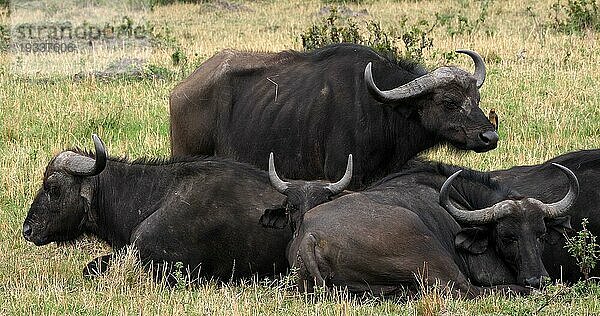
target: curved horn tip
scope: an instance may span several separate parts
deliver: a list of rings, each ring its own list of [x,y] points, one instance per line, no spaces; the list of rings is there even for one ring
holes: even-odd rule
[[[92,134],[92,139],[95,145],[96,149],[101,148],[105,153],[106,149],[106,148],[104,143],[100,137],[96,134]]]
[[[465,54],[471,57],[475,65],[475,70],[473,75],[477,81],[477,87],[481,89],[481,87],[485,81],[486,77],[486,70],[485,63],[482,57],[476,52],[472,50],[463,49],[459,49],[454,52]]]
[[[565,196],[560,200],[554,203],[549,204],[545,204],[547,208],[546,212],[546,216],[550,218],[555,218],[560,216],[564,216],[575,202],[579,194],[579,183],[577,178],[575,174],[568,168],[557,163],[551,163],[556,167],[560,168],[563,173],[568,177],[569,181],[569,190]]]
[[[449,187],[453,181],[453,180],[464,170],[460,169],[447,178],[443,184],[440,190],[439,201],[440,204],[445,205],[446,203],[450,203],[448,198],[449,192]]]
[[[272,185],[277,191],[285,195],[285,191],[289,188],[289,183],[282,180],[277,174],[274,163],[274,155],[272,151],[269,156],[269,178]]]
[[[364,78],[366,82],[370,85],[373,81],[372,70],[372,62],[369,62],[366,66],[364,72]]]
[[[333,195],[343,192],[350,183],[352,179],[353,169],[353,158],[352,154],[349,154],[348,157],[346,170],[343,176],[340,180],[335,183],[330,183],[327,187],[331,192]]]
[[[95,158],[94,169],[91,175],[97,175],[105,169],[107,162],[107,151],[105,145],[100,137],[96,134],[92,134],[92,139],[94,143],[95,147]]]
[[[559,168],[566,174],[567,174],[571,181],[572,179],[572,181],[573,186],[576,188],[576,193],[578,193],[579,189],[579,182],[577,177],[571,169],[560,164],[552,162],[551,164]]]

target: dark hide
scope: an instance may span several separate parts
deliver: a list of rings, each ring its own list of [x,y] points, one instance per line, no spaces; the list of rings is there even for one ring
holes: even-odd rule
[[[420,152],[445,141],[458,148],[481,152],[496,148],[497,136],[494,128],[479,107],[479,94],[474,77],[464,71],[460,80],[452,81],[420,96],[385,104],[376,100],[367,89],[364,78],[365,66],[372,61],[374,81],[381,90],[389,90],[428,73],[423,67],[403,60],[394,60],[381,56],[368,47],[352,44],[338,44],[310,52],[253,53],[228,50],[219,53],[205,62],[192,74],[175,88],[170,95],[170,125],[172,155],[208,154],[232,158],[237,161],[248,162],[266,171],[268,152],[275,152],[281,173],[292,179],[338,179],[343,173],[347,155],[352,152],[355,157],[355,170],[350,189],[359,189],[388,174]],[[483,141],[482,133],[492,133],[496,139],[491,141]]]
[[[288,266],[284,253],[291,236],[291,230],[267,230],[260,225],[259,220],[265,209],[284,205],[285,197],[271,188],[267,173],[247,165],[216,158],[187,158],[163,162],[129,161],[109,158],[106,168],[99,175],[90,177],[74,176],[62,170],[56,170],[53,158],[46,170],[43,185],[35,198],[24,223],[24,237],[39,246],[57,241],[72,240],[84,234],[94,235],[107,242],[116,251],[131,243],[137,247],[142,262],[169,263],[183,262],[184,268],[192,271],[192,277],[205,276],[226,281],[256,274],[260,276],[271,276],[286,272]],[[88,275],[100,273],[106,270],[111,255],[90,262],[84,273]],[[153,266],[155,272],[167,269],[163,266]],[[85,153],[77,152],[81,155],[92,156]]]
[[[560,199],[566,192],[568,188],[567,181],[558,169],[551,165],[552,162],[561,164],[574,172],[580,183],[580,191],[578,199],[569,210],[571,229],[565,219],[553,220],[557,228],[550,231],[547,237],[547,242],[543,255],[543,261],[550,275],[553,279],[576,282],[583,276],[580,272],[575,260],[564,247],[565,243],[563,232],[567,232],[571,235],[582,229],[581,222],[584,217],[589,219],[588,229],[596,236],[600,236],[600,150],[582,150],[565,154],[538,165],[514,167],[506,170],[501,170],[490,172],[493,177],[503,183],[512,187],[526,195],[548,202],[554,202]],[[590,276],[600,276],[600,267],[595,267]]]
[[[405,172],[388,176],[367,190],[346,195],[312,209],[304,214],[302,224],[297,228],[287,253],[290,264],[299,271],[301,288],[310,290],[314,283],[346,287],[353,292],[373,292],[377,294],[393,294],[406,287],[419,290],[415,275],[427,275],[425,283],[431,285],[437,280],[444,284],[453,284],[453,292],[476,297],[490,287],[527,293],[526,284],[538,284],[547,275],[541,260],[540,238],[545,234],[546,226],[542,213],[517,193],[489,179],[489,175],[473,171],[463,171],[455,181],[450,192],[450,199],[461,208],[470,210],[488,207],[498,202],[509,200],[514,209],[512,213],[489,224],[476,226],[460,225],[438,202],[442,183],[458,168],[450,166],[411,161]]]

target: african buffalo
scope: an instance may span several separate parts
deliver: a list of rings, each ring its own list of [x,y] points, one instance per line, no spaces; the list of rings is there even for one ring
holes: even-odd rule
[[[354,174],[350,189],[359,189],[395,170],[416,154],[441,143],[449,143],[460,149],[484,152],[497,147],[498,134],[479,107],[479,89],[483,84],[486,73],[483,59],[474,51],[458,50],[474,59],[475,68],[474,75],[455,67],[441,67],[429,73],[421,66],[406,60],[398,60],[380,55],[370,48],[354,44],[337,44],[309,52],[286,51],[278,53],[261,53],[226,50],[210,58],[173,90],[170,96],[170,127],[172,156],[203,154],[215,155],[253,164],[264,170],[268,167],[264,158],[270,152],[276,152],[283,172],[292,179],[336,179],[340,177],[348,154],[353,153],[356,160]]]
[[[541,260],[542,242],[548,229],[565,223],[561,218],[576,199],[579,185],[574,174],[564,166],[556,165],[569,179],[569,192],[559,201],[552,204],[545,204],[534,198],[523,197],[515,191],[490,180],[485,174],[470,170],[461,172],[457,167],[413,161],[410,170],[391,175],[365,191],[348,194],[314,208],[300,216],[292,215],[292,219],[303,218],[294,233],[294,238],[288,247],[287,254],[290,264],[299,271],[299,287],[311,289],[314,283],[346,287],[353,292],[371,291],[377,294],[391,294],[404,288],[412,289],[419,288],[415,275],[422,275],[429,286],[437,280],[443,284],[454,284],[453,292],[474,296],[480,295],[490,286],[521,292],[526,291],[526,286],[539,288],[547,274]]]
[[[583,276],[580,272],[575,260],[564,247],[565,243],[563,232],[573,236],[573,231],[578,231],[582,229],[581,223],[583,218],[589,218],[588,228],[595,236],[600,236],[600,150],[583,150],[569,153],[559,156],[541,164],[529,166],[519,166],[504,170],[493,171],[490,173],[494,179],[514,188],[524,194],[546,201],[556,201],[566,193],[566,179],[560,175],[557,169],[552,167],[553,162],[567,167],[573,171],[581,184],[581,189],[578,199],[568,213],[574,229],[560,230],[553,230],[549,232],[542,259],[552,279],[576,282]],[[591,271],[590,276],[600,276],[600,266]]]
[[[165,161],[129,161],[125,159],[108,158],[103,142],[94,134],[95,155],[78,150],[62,151],[50,161],[44,174],[43,185],[36,196],[23,225],[23,238],[39,246],[52,242],[73,240],[84,234],[92,234],[105,241],[115,249],[134,244],[143,263],[151,262],[155,277],[162,278],[165,272],[173,268],[173,263],[182,262],[190,277],[205,276],[220,279],[240,278],[254,274],[261,276],[285,273],[288,266],[285,256],[285,248],[291,238],[291,232],[286,230],[272,231],[263,229],[258,222],[265,209],[282,208],[306,211],[320,201],[326,201],[343,190],[348,181],[345,177],[337,183],[305,182],[305,186],[288,189],[299,199],[287,199],[271,187],[268,174],[249,165],[211,157],[181,158]],[[85,275],[94,275],[106,270],[112,255],[107,255],[89,263],[84,271]],[[301,196],[310,196],[312,200],[305,202]]]

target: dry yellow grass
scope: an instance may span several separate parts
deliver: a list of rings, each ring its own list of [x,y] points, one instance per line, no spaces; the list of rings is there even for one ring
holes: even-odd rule
[[[204,314],[246,315],[253,314],[415,314],[420,311],[441,311],[450,315],[492,314],[530,314],[536,309],[546,297],[544,292],[527,298],[508,299],[497,296],[466,302],[432,294],[421,300],[402,302],[367,299],[360,302],[344,294],[305,296],[286,290],[286,282],[217,286],[211,282],[193,290],[165,288],[153,283],[126,255],[110,275],[90,282],[81,278],[81,269],[92,257],[108,252],[108,248],[91,238],[66,247],[35,247],[21,238],[21,226],[31,201],[40,184],[42,173],[51,156],[65,148],[74,146],[91,147],[89,137],[92,132],[99,132],[113,155],[148,156],[167,156],[169,148],[167,96],[177,80],[114,81],[84,80],[75,82],[66,77],[24,78],[10,73],[11,55],[0,52],[0,275],[0,314],[159,314],[163,315]],[[482,90],[482,109],[495,108],[500,116],[500,143],[498,149],[484,154],[460,153],[441,148],[427,154],[430,158],[486,170],[540,162],[571,150],[600,147],[600,95],[597,88],[600,77],[600,51],[597,33],[588,32],[581,36],[569,36],[553,32],[540,26],[548,21],[553,0],[531,1],[498,0],[492,3],[484,25],[494,30],[492,37],[480,32],[452,37],[440,26],[433,30],[434,48],[425,54],[429,64],[441,64],[439,53],[462,48],[474,49],[488,59],[488,78]],[[301,48],[298,37],[310,24],[323,18],[316,13],[325,5],[318,1],[283,0],[279,1],[250,1],[243,4],[251,10],[230,11],[208,4],[177,4],[159,7],[145,13],[158,32],[175,40],[174,44],[154,48],[149,62],[180,72],[179,66],[171,65],[170,56],[176,46],[180,47],[191,63],[196,64],[225,48],[264,51],[275,51]],[[480,1],[441,0],[437,1],[368,1],[364,4],[348,6],[355,10],[367,9],[370,16],[357,18],[379,20],[385,27],[394,27],[405,16],[410,26],[423,18],[433,23],[435,12],[462,12],[471,19],[477,19]],[[584,292],[560,298],[542,311],[549,314],[596,314],[600,312],[598,291]],[[468,58],[459,58],[456,62],[469,70],[472,66]],[[528,14],[528,7],[538,15],[535,20]],[[9,19],[3,13],[0,22],[7,25]],[[430,304],[443,305],[441,310]]]

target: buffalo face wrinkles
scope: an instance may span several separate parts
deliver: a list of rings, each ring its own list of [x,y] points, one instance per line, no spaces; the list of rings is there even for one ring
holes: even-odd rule
[[[279,210],[267,209],[260,219],[261,224],[266,227],[277,228],[284,228],[288,223],[293,231],[302,224],[302,220],[306,212],[316,206],[329,201],[344,191],[351,181],[353,169],[353,162],[351,153],[348,157],[346,169],[344,176],[338,181],[334,183],[322,181],[308,181],[296,180],[284,181],[279,177],[275,168],[274,157],[272,152],[269,157],[269,176],[272,187],[287,197],[284,208]]]
[[[51,163],[46,170],[46,177],[42,187],[36,195],[23,225],[23,235],[26,240],[30,241],[39,246],[55,241],[65,241],[74,239],[82,234],[82,227],[86,218],[86,200],[81,196],[81,191],[83,180],[60,170],[56,170]]]
[[[438,87],[433,90],[431,98],[431,102],[423,103],[422,108],[418,111],[420,120],[425,128],[436,135],[440,138],[445,140],[458,149],[471,150],[478,152],[484,152],[496,148],[498,140],[498,135],[493,126],[479,107],[480,96],[475,84],[475,79],[471,78],[462,82],[453,81],[443,86]]]
[[[495,226],[493,235],[495,239],[496,250],[515,274],[518,283],[536,288],[540,288],[543,284],[545,279],[548,278],[548,274],[541,259],[541,255],[543,250],[543,243],[547,228],[546,228],[543,211],[535,204],[529,203],[528,199],[524,199],[511,204],[512,214],[499,219]]]

